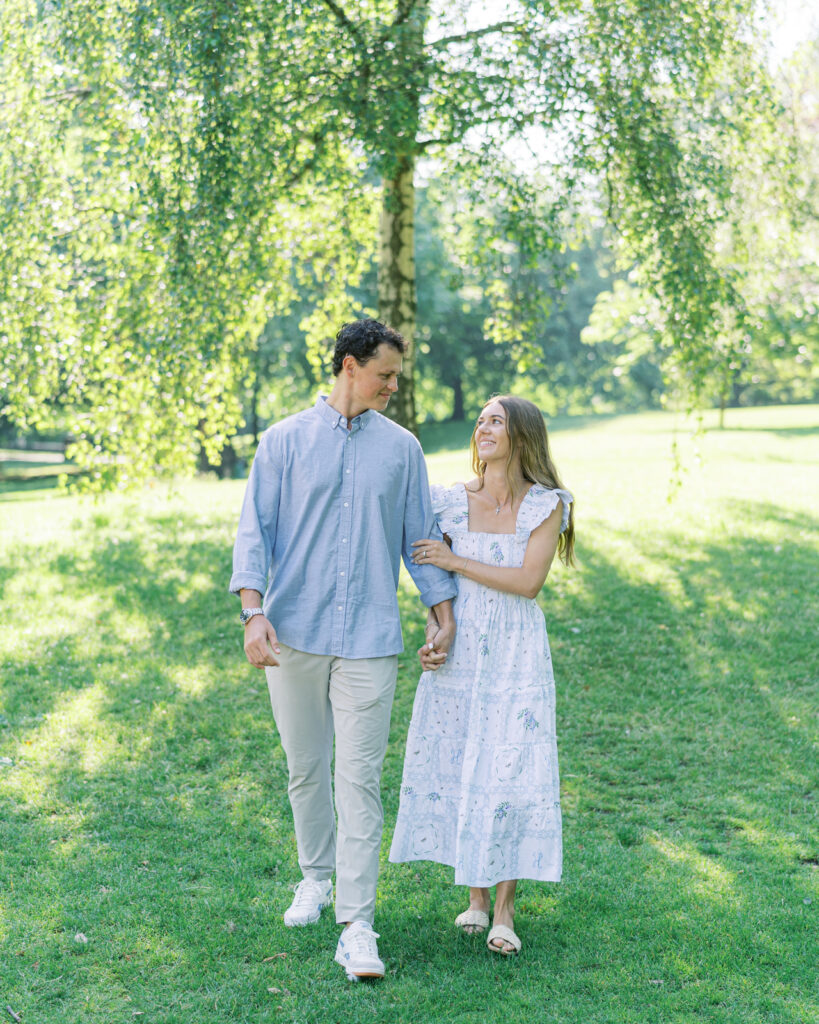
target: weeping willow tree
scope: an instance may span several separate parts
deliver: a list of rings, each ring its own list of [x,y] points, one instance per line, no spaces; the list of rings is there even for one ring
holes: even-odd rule
[[[635,0],[513,0],[494,17],[479,3],[424,0],[285,0],[276,3],[253,0],[76,0],[73,4],[8,0],[0,30],[0,163],[5,228],[0,247],[0,389],[8,415],[25,428],[62,423],[74,439],[72,454],[97,486],[136,482],[155,472],[190,469],[202,443],[213,458],[242,419],[237,395],[252,372],[250,358],[265,323],[285,314],[297,301],[311,310],[302,320],[319,377],[327,341],[337,324],[361,311],[378,316],[400,329],[410,343],[396,416],[414,430],[415,188],[420,174],[435,192],[459,196],[454,213],[438,226],[458,260],[480,278],[489,307],[486,335],[509,344],[522,372],[537,365],[531,329],[547,312],[537,275],[564,243],[575,199],[597,196],[629,259],[662,304],[678,370],[695,394],[713,368],[717,337],[727,358],[747,315],[740,268],[720,258],[720,245],[743,220],[736,184],[750,156],[787,190],[777,105],[765,71],[754,2],[743,0],[646,5]],[[373,261],[378,265],[377,307],[357,311],[350,296]]]

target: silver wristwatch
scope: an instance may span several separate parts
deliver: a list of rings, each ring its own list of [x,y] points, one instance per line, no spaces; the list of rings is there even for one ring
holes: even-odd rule
[[[260,607],[248,608],[242,609],[240,616],[240,621],[242,625],[246,625],[251,618],[255,616],[264,614],[264,610]]]

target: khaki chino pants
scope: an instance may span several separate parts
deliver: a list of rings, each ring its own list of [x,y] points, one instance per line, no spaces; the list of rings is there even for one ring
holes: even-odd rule
[[[381,771],[387,744],[391,710],[397,675],[397,656],[368,659],[351,659],[303,653],[281,644],[280,667],[267,667],[266,674],[274,717],[287,758],[289,777],[288,793],[293,814],[300,869],[304,877],[323,881],[336,873],[336,921],[362,920],[373,924],[383,818],[380,790]],[[335,814],[331,767],[335,734]]]

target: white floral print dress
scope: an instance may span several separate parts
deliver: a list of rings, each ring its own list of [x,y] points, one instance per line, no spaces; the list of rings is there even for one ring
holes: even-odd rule
[[[456,575],[459,591],[454,606],[458,632],[446,663],[436,672],[423,672],[416,693],[407,742],[399,811],[390,853],[391,862],[429,860],[454,866],[456,884],[484,887],[515,878],[560,881],[562,866],[562,837],[555,721],[555,687],[544,616],[535,600],[495,590]],[[463,484],[448,488],[432,486],[433,507],[441,530],[450,536],[455,554],[498,566],[521,567],[530,532],[562,502],[564,530],[572,497],[568,492],[533,485],[520,505],[514,535],[468,531],[468,498]]]

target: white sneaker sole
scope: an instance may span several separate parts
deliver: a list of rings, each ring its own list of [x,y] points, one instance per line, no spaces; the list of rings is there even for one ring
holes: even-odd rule
[[[358,982],[362,980],[379,979],[383,979],[384,975],[384,971],[377,971],[373,970],[369,971],[360,971],[356,973],[345,967],[344,968],[347,978],[351,982]]]
[[[336,956],[334,959],[344,969],[349,981],[353,982],[357,982],[363,979],[380,979],[384,977],[385,969],[374,966],[353,971],[344,961]]]

